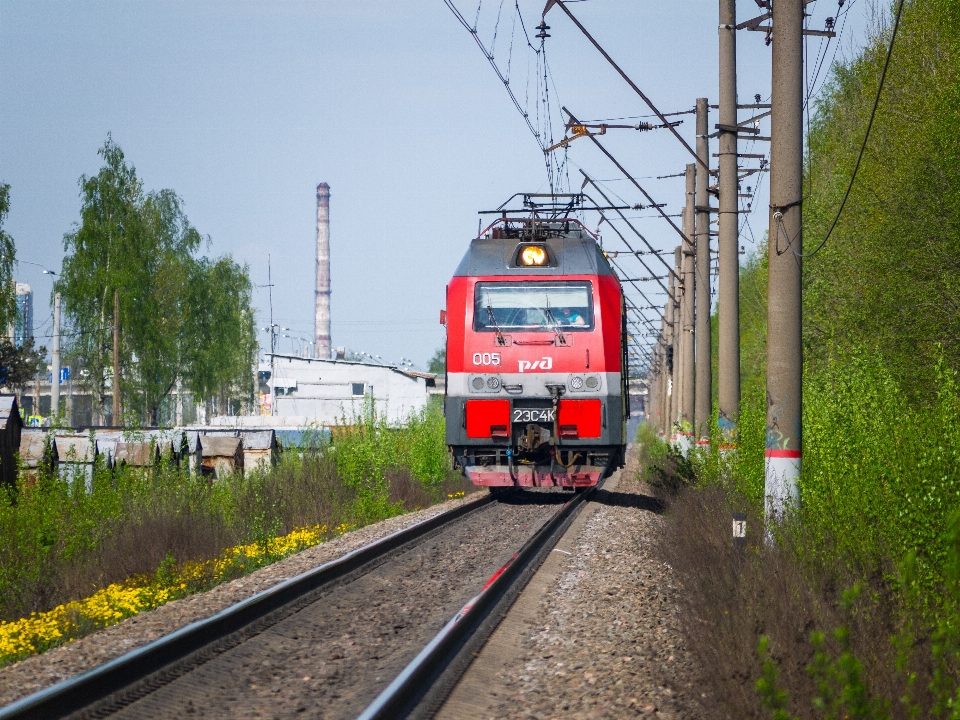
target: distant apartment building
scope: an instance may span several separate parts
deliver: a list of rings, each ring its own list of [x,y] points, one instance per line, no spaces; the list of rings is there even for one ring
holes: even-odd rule
[[[25,283],[16,283],[16,296],[17,310],[12,334],[15,346],[22,346],[27,339],[33,338],[33,294],[30,285]]]

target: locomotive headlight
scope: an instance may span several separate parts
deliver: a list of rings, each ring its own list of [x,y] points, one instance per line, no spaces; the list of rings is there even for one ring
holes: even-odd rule
[[[478,376],[473,378],[471,383],[474,390],[479,391],[483,390],[484,386],[484,379]]]
[[[486,384],[489,389],[494,390],[498,389],[500,385],[500,381],[498,377],[494,376],[491,376],[487,379]]]
[[[541,266],[547,263],[547,253],[544,247],[537,245],[529,245],[522,248],[519,254],[520,261],[523,265],[530,266]]]
[[[575,390],[580,390],[583,386],[584,382],[582,376],[574,376],[570,381],[571,388]]]

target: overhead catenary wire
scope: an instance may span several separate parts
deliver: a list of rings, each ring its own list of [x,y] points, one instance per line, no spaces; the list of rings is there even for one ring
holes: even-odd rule
[[[513,1],[515,12],[508,53],[506,72],[499,67],[494,55],[503,14],[504,0],[497,7],[496,19],[489,48],[483,42],[477,29],[481,14],[482,0],[478,4],[474,22],[470,23],[451,0],[443,0],[445,4],[462,26],[467,30],[503,85],[515,108],[520,114],[541,150],[545,150],[546,142],[552,143],[553,133],[550,91],[549,86],[552,82],[552,77],[546,57],[543,37],[540,36],[540,48],[533,45],[520,12],[518,0]],[[533,52],[536,59],[536,65],[533,69],[528,57],[524,104],[521,103],[513,89],[511,78],[515,29],[519,20],[525,43]],[[551,192],[556,192],[559,180],[564,177],[565,162],[545,155],[544,159],[548,182]],[[535,100],[535,109],[532,113],[529,109],[532,90]],[[534,77],[535,87],[531,88],[531,73]],[[554,96],[556,88],[554,83]]]
[[[646,239],[626,218],[620,210],[616,211],[627,225],[641,240],[651,252],[664,266],[670,272],[675,274],[674,268],[667,263],[660,255],[660,251],[657,251]],[[613,205],[605,193],[589,176],[582,168],[580,171],[584,177],[600,194],[609,207]],[[636,252],[626,240],[615,226],[607,221],[610,226],[618,233],[626,246],[633,252]],[[656,274],[644,263],[642,263],[652,276]],[[601,217],[605,217],[601,212]]]
[[[659,110],[592,36],[566,6],[564,0],[548,0],[543,13],[544,17],[553,5],[558,5],[608,62],[636,93],[670,131],[683,146],[708,173],[709,168],[704,160],[698,156],[686,141]]]

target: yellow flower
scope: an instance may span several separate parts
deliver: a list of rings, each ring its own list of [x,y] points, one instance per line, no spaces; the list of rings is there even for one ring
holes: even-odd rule
[[[236,574],[238,570],[248,571],[325,541],[327,526],[315,526],[296,529],[284,536],[273,538],[263,543],[253,543],[226,549],[217,560],[184,562],[165,583],[147,578],[133,578],[125,583],[109,585],[84,599],[63,604],[45,612],[32,612],[29,617],[10,622],[0,622],[0,665],[8,663],[76,639],[93,631],[117,623],[142,611],[152,609],[189,593],[191,584],[196,589],[211,587]],[[334,532],[339,535],[354,527],[342,523]]]

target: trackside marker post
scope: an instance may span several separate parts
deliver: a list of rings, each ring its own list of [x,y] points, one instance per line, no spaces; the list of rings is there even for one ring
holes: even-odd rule
[[[745,549],[746,530],[746,513],[733,513],[733,520],[732,525],[734,546],[740,554]]]

